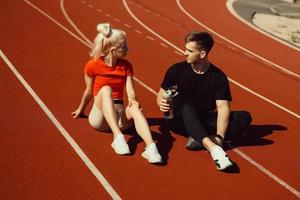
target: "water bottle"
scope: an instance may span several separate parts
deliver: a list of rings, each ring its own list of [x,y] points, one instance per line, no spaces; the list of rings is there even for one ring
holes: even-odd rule
[[[167,119],[172,119],[173,117],[173,104],[172,91],[170,90],[166,90],[163,94],[163,98],[166,99],[170,109],[166,112],[164,112],[164,118]]]

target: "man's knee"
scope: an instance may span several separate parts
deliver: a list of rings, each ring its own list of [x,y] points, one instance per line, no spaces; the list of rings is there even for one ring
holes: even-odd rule
[[[251,114],[247,111],[242,111],[241,116],[242,114],[242,117],[247,125],[250,125],[252,121],[252,119]]]
[[[249,126],[251,124],[252,120],[251,114],[247,111],[236,111],[234,115],[236,115],[233,117],[237,120],[241,121],[245,126]]]
[[[188,114],[195,113],[195,109],[196,110],[194,105],[192,103],[188,102],[187,102],[183,105],[182,109],[182,113],[183,115]]]

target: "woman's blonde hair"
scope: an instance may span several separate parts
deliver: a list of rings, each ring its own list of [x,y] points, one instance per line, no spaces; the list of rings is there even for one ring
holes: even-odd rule
[[[109,51],[110,51],[111,47],[116,47],[120,45],[126,38],[126,34],[124,31],[117,29],[112,29],[108,23],[102,23],[97,25],[97,31],[99,32],[96,37],[94,41],[94,45],[92,51],[90,52],[90,56],[95,59],[97,59],[100,57],[108,55]]]

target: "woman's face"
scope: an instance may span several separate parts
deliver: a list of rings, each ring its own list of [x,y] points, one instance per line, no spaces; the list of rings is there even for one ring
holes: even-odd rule
[[[126,40],[123,40],[120,44],[120,45],[116,47],[113,51],[114,51],[114,55],[118,58],[122,58],[126,56],[128,51],[127,43]]]

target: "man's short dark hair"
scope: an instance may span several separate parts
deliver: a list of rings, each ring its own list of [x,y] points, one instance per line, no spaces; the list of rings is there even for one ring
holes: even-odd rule
[[[196,42],[199,48],[199,49],[203,49],[208,53],[212,48],[214,44],[214,41],[212,37],[209,33],[205,32],[193,31],[189,33],[188,33],[185,38],[185,43],[192,42]]]

